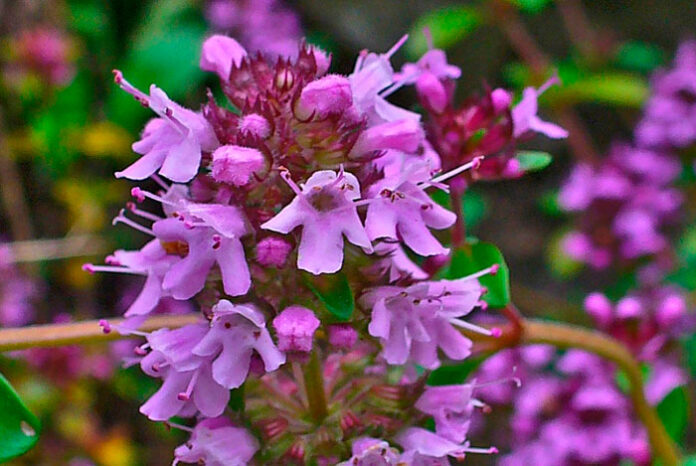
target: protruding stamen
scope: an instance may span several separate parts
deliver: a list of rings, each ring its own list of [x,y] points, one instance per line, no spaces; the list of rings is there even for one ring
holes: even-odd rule
[[[481,270],[473,274],[472,274],[462,278],[465,279],[473,279],[481,277],[489,274],[494,275],[499,271],[500,265],[498,264],[491,265],[491,266]]]
[[[123,223],[135,229],[151,236],[155,236],[154,232],[150,229],[143,226],[126,217],[124,214],[124,208],[119,213],[119,215],[113,219],[112,224],[113,226],[119,223]]]
[[[139,275],[145,275],[146,273],[142,271],[120,266],[98,265],[87,263],[82,266],[83,270],[90,273],[101,272],[117,273],[121,273]]]
[[[495,447],[485,448],[472,447],[468,447],[464,450],[468,453],[483,454],[498,454],[499,450]]]
[[[158,175],[154,174],[150,176],[154,181],[166,191],[169,190],[170,186]]]
[[[139,102],[144,106],[149,107],[150,97],[138,89],[126,80],[123,76],[123,74],[120,70],[114,69],[112,71],[114,75],[114,79],[115,83],[125,91],[130,94]]]
[[[476,333],[482,334],[488,336],[494,336],[492,331],[483,327],[473,324],[457,318],[453,318],[448,321],[453,325],[472,331]]]
[[[193,428],[177,423],[169,421],[166,421],[164,424],[169,427],[171,427],[184,431],[191,433],[193,432]]]
[[[146,219],[155,222],[163,219],[163,218],[151,213],[137,208],[136,204],[132,202],[126,202],[126,209],[135,215]]]
[[[478,156],[471,161],[436,177],[427,182],[422,183],[422,185],[433,185],[434,183],[438,183],[443,182],[456,176],[470,169],[475,170],[479,168],[481,164],[485,157],[483,156]]]
[[[409,35],[408,34],[404,34],[384,55],[387,59],[391,58],[401,47],[408,39]]]
[[[280,173],[281,178],[285,181],[294,193],[298,196],[303,196],[302,190],[300,188],[292,179],[290,173],[288,169],[284,167],[279,167]]]
[[[131,195],[139,202],[144,202],[145,198],[149,198],[153,200],[162,204],[171,206],[176,207],[180,207],[180,204],[175,203],[168,200],[162,197],[142,189],[138,187],[131,188]]]

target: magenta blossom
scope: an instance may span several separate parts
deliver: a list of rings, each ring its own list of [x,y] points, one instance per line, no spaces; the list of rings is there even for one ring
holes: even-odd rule
[[[141,140],[133,144],[133,150],[144,156],[124,170],[116,173],[117,178],[123,177],[135,180],[142,180],[157,172],[175,182],[185,182],[191,180],[199,170],[202,151],[212,151],[217,147],[218,141],[209,123],[199,114],[184,108],[169,99],[165,93],[154,85],[150,86],[150,96],[146,95],[126,81],[120,71],[115,71],[115,81],[122,89],[131,94],[142,104],[152,109],[159,117],[152,120],[146,126]]]
[[[200,420],[193,430],[189,441],[176,448],[173,466],[177,466],[180,462],[205,464],[207,466],[246,466],[259,448],[259,442],[244,428],[236,427],[225,417],[218,417],[211,419]]]
[[[303,226],[298,255],[297,267],[315,274],[337,272],[343,263],[343,235],[352,243],[363,248],[368,252],[372,252],[372,246],[358,215],[354,201],[360,198],[360,186],[355,176],[349,173],[326,170],[314,173],[300,189],[290,180],[288,172],[284,172],[283,176],[295,191],[296,197],[274,217],[261,226],[265,229],[287,234],[299,226]]]
[[[478,304],[482,293],[482,288],[475,276],[452,281],[422,282],[407,288],[392,286],[379,287],[368,290],[360,299],[360,304],[364,307],[372,310],[372,317],[368,328],[371,335],[379,338],[383,346],[382,355],[389,364],[403,364],[410,360],[427,368],[434,369],[440,365],[436,349],[441,348],[448,357],[455,360],[465,359],[470,353],[472,342],[454,327],[465,327],[489,334],[486,330],[465,322],[459,318],[471,312]]]
[[[524,88],[522,100],[512,109],[513,126],[515,137],[519,137],[529,132],[535,132],[543,134],[551,138],[564,138],[568,136],[568,132],[564,129],[557,125],[549,122],[542,121],[537,115],[538,109],[538,99],[540,95],[552,85],[560,82],[557,77],[552,77],[538,89],[531,87]]]
[[[265,325],[265,320],[263,314],[257,310],[247,305],[235,305],[226,300],[221,300],[213,309],[214,320],[209,331],[192,350],[195,355],[212,358],[212,374],[215,381],[229,389],[237,388],[244,382],[249,371],[252,356],[255,352],[262,358],[266,371],[270,372],[275,370],[285,362],[285,356],[275,345]]]

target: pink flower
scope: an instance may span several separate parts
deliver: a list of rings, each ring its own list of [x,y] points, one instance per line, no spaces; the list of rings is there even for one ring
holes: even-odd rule
[[[232,66],[239,66],[246,55],[244,48],[235,40],[229,37],[221,35],[214,35],[206,40],[203,44],[199,67],[204,70],[217,73],[222,81],[226,81],[229,77]]]
[[[149,96],[134,87],[124,79],[121,71],[114,71],[116,83],[124,90],[132,95],[142,104],[151,108],[159,117],[150,121],[146,126],[141,140],[133,144],[133,150],[144,156],[124,170],[116,173],[117,178],[123,177],[135,180],[142,180],[157,172],[175,182],[185,182],[191,180],[199,170],[202,151],[212,151],[219,143],[208,121],[200,114],[184,108],[169,99],[165,93],[154,85],[151,86]]]
[[[176,448],[173,466],[177,466],[180,462],[202,464],[209,466],[243,466],[249,464],[259,447],[258,440],[243,428],[235,427],[227,417],[216,417],[218,418],[200,420],[195,427],[188,442]]]
[[[165,421],[174,416],[191,416],[198,412],[210,417],[222,415],[229,399],[229,391],[213,380],[210,359],[194,355],[191,351],[206,333],[208,327],[204,324],[193,324],[174,330],[163,329],[153,332],[147,338],[152,351],[142,359],[141,366],[144,372],[153,377],[159,377],[164,380],[163,385],[139,410],[155,421]]]
[[[406,428],[394,438],[404,449],[405,451],[400,460],[406,464],[424,466],[430,464],[441,465],[445,465],[449,464],[447,457],[452,457],[456,459],[463,459],[467,453],[473,453],[494,454],[498,452],[496,448],[492,447],[487,449],[475,448],[471,448],[467,442],[461,444],[447,439],[425,429],[416,427]]]
[[[486,333],[491,333],[458,319],[472,311],[478,304],[483,289],[474,276],[453,281],[445,280],[439,281],[421,282],[406,288],[387,286],[370,289],[358,300],[362,306],[373,311],[368,329],[371,336],[380,338],[383,348],[382,355],[389,364],[403,364],[410,360],[429,369],[434,369],[440,365],[436,349],[441,348],[449,358],[456,360],[464,359],[470,354],[471,342],[454,326],[462,326]]]
[[[285,362],[285,355],[275,346],[265,325],[265,319],[261,312],[249,306],[233,304],[226,300],[222,300],[213,307],[214,317],[211,328],[198,344],[192,350],[194,355],[213,358],[212,369],[213,380],[229,389],[237,388],[245,381],[248,374],[252,356],[255,352],[259,354],[263,360],[266,371],[271,372],[275,370]]]
[[[552,85],[560,82],[557,77],[552,77],[538,89],[531,87],[524,88],[522,100],[512,109],[514,135],[516,138],[521,136],[530,131],[541,133],[551,138],[567,138],[568,132],[559,126],[552,123],[543,121],[537,116],[538,108],[538,97],[547,89]]]
[[[260,264],[267,267],[283,267],[289,254],[292,250],[292,245],[287,241],[285,239],[274,236],[269,236],[260,240],[256,246],[256,261]]]
[[[388,466],[401,464],[399,461],[400,457],[399,452],[388,444],[390,443],[383,440],[369,437],[362,437],[355,440],[352,445],[352,457],[348,460],[337,464],[336,466]]]
[[[153,232],[160,241],[169,242],[184,242],[187,246],[187,254],[173,265],[165,274],[163,284],[164,289],[169,290],[176,299],[188,299],[203,289],[209,271],[216,262],[220,269],[225,292],[232,296],[243,295],[248,291],[251,281],[243,247],[239,238],[247,233],[247,228],[241,212],[238,207],[212,204],[188,204],[184,213],[179,213],[178,218],[167,218],[153,223]],[[185,212],[189,214],[190,219],[185,218]]]
[[[316,317],[313,311],[304,307],[295,305],[286,308],[277,316],[273,320],[273,326],[276,331],[278,339],[278,347],[281,351],[288,352],[303,352],[308,353],[312,350],[313,336],[321,322]]]
[[[405,180],[394,189],[385,188],[380,191],[379,197],[369,204],[365,226],[368,236],[373,240],[384,238],[395,240],[402,239],[406,245],[419,255],[428,256],[448,253],[448,249],[443,247],[435,237],[430,232],[428,228],[443,229],[452,225],[456,219],[456,215],[432,201],[419,186]]]
[[[353,347],[359,338],[357,331],[349,324],[333,324],[328,327],[328,333],[329,343],[336,348],[345,349],[349,349]]]
[[[336,272],[341,268],[343,260],[343,234],[352,243],[363,248],[368,252],[372,252],[372,246],[358,215],[354,201],[360,198],[360,188],[357,178],[350,173],[325,170],[315,172],[300,189],[291,181],[286,171],[282,175],[295,191],[296,197],[273,218],[260,226],[265,229],[287,234],[299,226],[303,226],[298,255],[297,267],[315,274]]]
[[[474,402],[472,395],[474,386],[470,383],[469,384],[455,385],[427,387],[414,406],[422,412],[433,416],[437,434],[454,442],[460,443],[465,441],[474,408]]]

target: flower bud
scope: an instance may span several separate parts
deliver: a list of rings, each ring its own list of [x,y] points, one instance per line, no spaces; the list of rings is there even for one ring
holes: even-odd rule
[[[357,331],[349,324],[335,324],[328,327],[328,333],[329,343],[333,346],[340,349],[351,349],[358,339]]]
[[[412,119],[403,119],[374,126],[368,129],[361,134],[352,151],[354,155],[359,156],[374,151],[391,149],[398,150],[405,152],[412,152],[416,151],[423,140],[424,134],[419,121]]]
[[[220,35],[214,35],[205,41],[202,48],[202,53],[199,65],[203,70],[217,73],[220,78],[224,81],[228,80],[233,65],[238,66],[246,55],[246,52],[240,44],[232,38]]]
[[[612,305],[608,298],[604,294],[597,292],[588,295],[584,301],[584,309],[601,325],[608,325],[612,319]]]
[[[232,145],[226,145],[220,147],[213,152],[212,175],[216,181],[228,183],[238,186],[244,186],[249,182],[253,173],[261,171],[265,166],[265,159],[262,153],[256,149]]]
[[[263,139],[267,138],[270,134],[271,129],[268,121],[262,116],[256,113],[252,113],[244,116],[241,120],[239,126],[240,132],[253,135]]]
[[[278,339],[278,348],[282,351],[288,352],[288,351],[309,353],[312,348],[312,342],[314,333],[320,324],[313,311],[301,306],[294,305],[285,309],[277,316],[273,320],[273,326],[276,331]]]
[[[287,241],[281,238],[274,236],[270,236],[260,240],[256,246],[256,259],[259,264],[268,267],[282,267],[285,263],[286,259],[292,248],[291,244]]]
[[[495,113],[498,114],[508,110],[512,102],[512,95],[507,91],[501,88],[497,88],[492,91],[490,95]]]
[[[296,111],[299,117],[303,119],[311,118],[312,114],[321,118],[333,113],[340,113],[352,105],[352,94],[349,80],[343,76],[335,75],[328,75],[317,80],[313,81],[303,88],[298,102]]]

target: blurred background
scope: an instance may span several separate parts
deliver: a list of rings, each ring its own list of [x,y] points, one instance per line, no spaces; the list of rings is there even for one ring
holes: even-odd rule
[[[593,0],[498,0],[474,2],[423,0],[275,0],[117,0],[56,0],[16,1],[0,0],[0,325],[8,327],[37,323],[61,322],[120,315],[138,293],[139,280],[126,277],[91,275],[81,270],[83,262],[98,261],[115,249],[139,247],[145,236],[110,223],[128,198],[129,182],[115,180],[112,173],[136,160],[130,146],[151,114],[113,84],[112,69],[120,69],[141,90],[154,82],[180,104],[196,109],[214,79],[197,68],[202,39],[216,31],[227,32],[252,51],[272,47],[280,56],[301,37],[333,54],[333,72],[349,73],[360,50],[386,51],[406,32],[412,33],[408,44],[392,59],[396,68],[419,57],[427,49],[422,29],[429,26],[437,46],[446,49],[450,62],[463,69],[457,90],[460,101],[489,87],[521,88],[543,82],[541,70],[556,69],[563,83],[543,95],[541,111],[571,131],[571,139],[556,141],[538,138],[533,145],[555,156],[549,168],[518,180],[479,184],[467,193],[465,208],[469,233],[499,246],[511,268],[513,299],[524,313],[584,324],[590,321],[580,305],[588,291],[610,287],[625,289],[631,278],[614,269],[599,271],[584,268],[564,253],[559,243],[574,221],[558,207],[556,195],[574,160],[603,156],[614,141],[629,140],[648,94],[650,73],[670,63],[680,42],[696,37],[696,3],[690,0]],[[119,358],[133,348],[127,343],[28,351],[1,356],[0,367],[45,427],[39,447],[9,464],[131,465],[169,463],[173,447],[183,442],[182,432],[172,432],[138,414],[138,405],[155,390],[156,382],[141,375],[138,369],[119,369]],[[692,176],[679,180],[686,196],[683,216],[668,232],[684,262],[673,279],[692,295],[696,285],[688,260],[696,260],[696,229],[688,224],[696,206]],[[687,447],[695,447],[693,422],[679,434]],[[414,96],[404,91],[395,100],[414,102]],[[476,444],[488,445],[499,441],[478,437]],[[685,343],[694,354],[694,338]],[[483,457],[481,464],[493,464],[494,459]],[[684,151],[687,162],[695,154]]]

